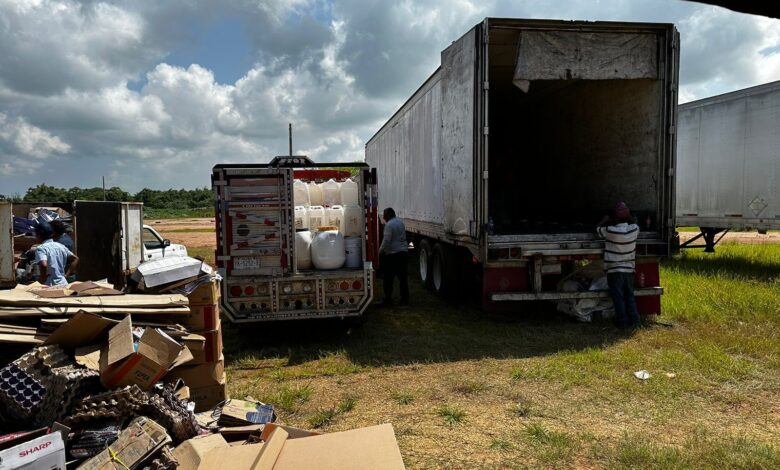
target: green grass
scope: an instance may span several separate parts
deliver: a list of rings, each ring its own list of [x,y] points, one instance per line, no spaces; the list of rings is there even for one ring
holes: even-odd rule
[[[392,394],[392,398],[399,404],[404,405],[409,405],[415,400],[415,396],[411,393],[407,392],[396,392]]]
[[[311,427],[316,429],[324,427],[332,423],[332,422],[338,414],[337,410],[333,408],[329,408],[327,409],[320,409],[313,415],[308,418],[308,423]]]
[[[166,219],[189,218],[197,218],[214,217],[214,208],[182,209],[157,209],[148,207],[144,207],[144,219]]]
[[[215,266],[215,250],[210,247],[188,247],[187,252],[190,257],[202,258],[205,262],[213,267]]]
[[[305,385],[301,386],[283,386],[278,388],[276,392],[262,397],[260,401],[274,405],[274,407],[286,412],[292,413],[296,411],[300,405],[304,404],[311,398],[312,392],[311,386]]]
[[[213,228],[185,228],[187,229],[165,230],[166,235],[168,233],[212,233],[216,230]]]
[[[338,404],[337,409],[338,413],[346,413],[354,410],[357,400],[355,397],[347,397]]]
[[[464,411],[456,406],[449,405],[445,405],[440,407],[436,410],[436,414],[446,422],[447,424],[452,425],[461,423],[465,419],[466,415],[465,411]]]
[[[620,333],[607,322],[577,323],[543,305],[529,305],[525,310],[493,314],[480,311],[476,301],[442,301],[411,280],[412,307],[404,309],[369,309],[368,321],[360,328],[334,322],[294,322],[246,327],[224,326],[225,350],[230,376],[229,387],[234,396],[263,396],[263,392],[298,386],[303,379],[318,395],[282,414],[283,421],[295,426],[319,426],[340,430],[386,422],[394,423],[404,460],[409,468],[514,467],[548,468],[777,468],[780,428],[777,399],[780,379],[780,245],[723,245],[713,255],[691,250],[661,263],[663,316],[649,319],[649,325],[633,334]],[[333,397],[353,397],[359,405],[343,413]],[[450,427],[462,422],[485,434],[455,433]],[[643,368],[651,372],[651,380],[638,381],[632,373]]]

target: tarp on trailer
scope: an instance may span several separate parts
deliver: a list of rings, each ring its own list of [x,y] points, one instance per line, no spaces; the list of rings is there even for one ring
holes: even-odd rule
[[[585,79],[590,80],[625,79],[658,79],[657,37],[653,34],[584,32],[578,31],[523,31],[520,35],[517,59],[513,81],[516,86],[527,92],[528,81],[541,80]]]

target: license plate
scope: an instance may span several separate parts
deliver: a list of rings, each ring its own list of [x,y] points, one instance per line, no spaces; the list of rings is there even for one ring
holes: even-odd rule
[[[235,270],[255,270],[260,268],[262,264],[262,257],[239,257],[233,259],[233,266]]]

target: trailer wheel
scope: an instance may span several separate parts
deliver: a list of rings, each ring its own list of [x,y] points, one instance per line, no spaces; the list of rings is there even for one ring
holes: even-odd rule
[[[453,269],[455,268],[449,255],[449,250],[444,246],[440,244],[436,244],[433,249],[431,276],[433,289],[438,294],[446,294],[450,292],[454,286],[454,282]]]
[[[422,283],[425,287],[430,288],[432,284],[432,254],[431,244],[426,239],[420,239],[417,248],[419,260],[418,262],[419,268],[418,272]]]

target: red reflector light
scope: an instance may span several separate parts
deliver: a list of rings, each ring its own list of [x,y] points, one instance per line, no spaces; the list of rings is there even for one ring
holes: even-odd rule
[[[352,288],[356,290],[359,289],[361,289],[362,285],[361,281],[359,280],[355,280],[352,284]]]
[[[346,281],[342,281],[340,284],[340,289],[343,290],[348,290],[349,288],[349,283]]]
[[[240,296],[241,296],[242,292],[242,290],[240,286],[232,286],[230,290],[231,295],[235,297]]]
[[[479,263],[479,261],[477,257],[476,256],[472,256],[472,263],[475,264]]]
[[[516,258],[519,254],[519,249],[517,248],[511,248],[510,251],[510,257],[512,258]]]
[[[245,287],[244,292],[245,295],[250,296],[254,294],[254,287],[250,285]]]

